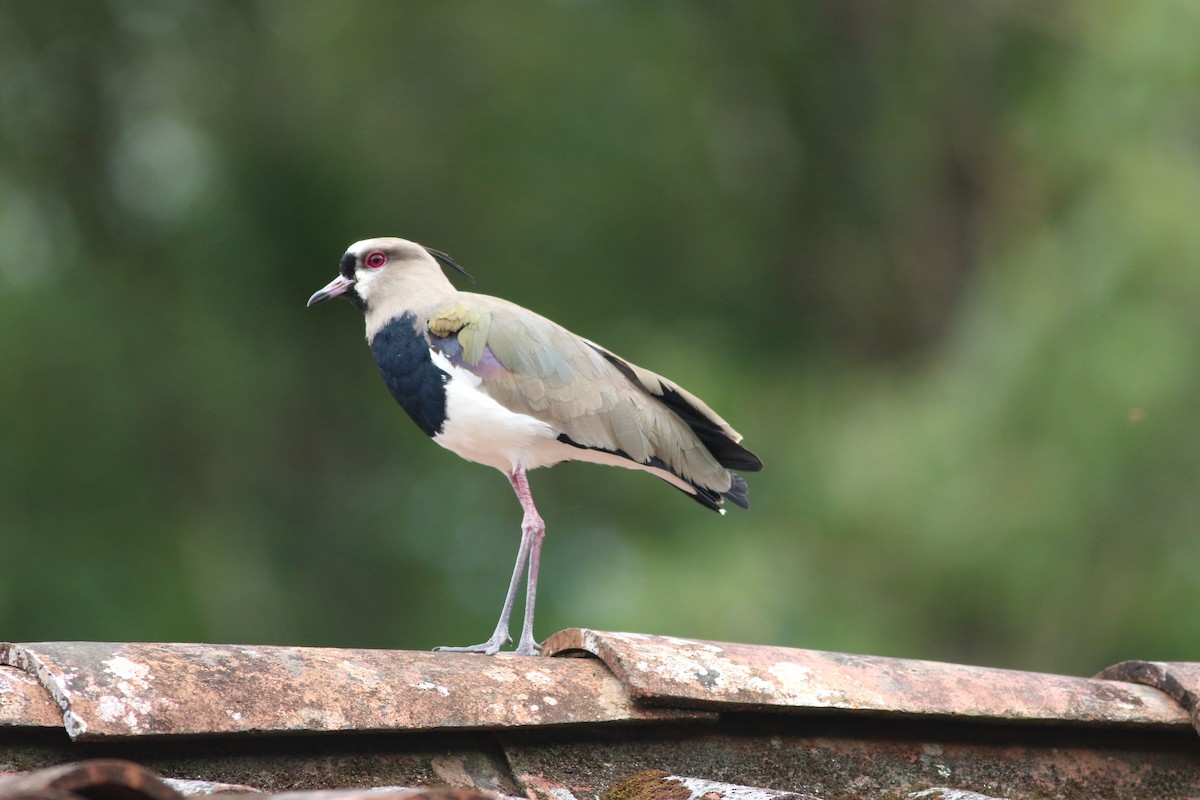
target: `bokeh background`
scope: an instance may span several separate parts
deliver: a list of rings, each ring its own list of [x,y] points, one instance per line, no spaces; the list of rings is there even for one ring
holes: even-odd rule
[[[604,2],[436,3],[180,0],[50,1],[0,4],[0,639],[188,640],[404,648],[479,642],[492,630],[519,539],[519,507],[503,477],[433,446],[389,399],[363,342],[361,315],[344,303],[304,308],[352,240],[399,234],[448,251],[479,279],[475,289],[522,303],[697,392],[741,430],[768,467],[750,478],[752,510],[718,518],[645,474],[571,464],[533,474],[533,488],[548,525],[537,633],[574,625],[1090,674],[1123,658],[1199,660],[1200,562],[1200,5],[1186,2]]]

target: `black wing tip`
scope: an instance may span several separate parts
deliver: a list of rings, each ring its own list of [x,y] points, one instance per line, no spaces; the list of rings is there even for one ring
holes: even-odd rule
[[[679,417],[693,432],[718,463],[727,469],[749,472],[761,471],[763,467],[761,459],[731,437],[722,426],[695,407],[679,392],[664,384],[662,394],[651,392],[642,385],[630,365],[619,357],[593,344],[593,348],[632,383],[662,403]]]
[[[739,475],[735,473],[731,473],[731,485],[730,489],[722,493],[724,497],[728,499],[736,505],[744,509],[749,509],[748,494],[748,486],[745,480]]]
[[[691,484],[692,492],[682,487],[676,486],[674,487],[706,508],[719,513],[723,513],[721,507],[723,502],[721,496],[716,492],[694,484]]]
[[[731,485],[729,489],[722,492],[703,486],[680,476],[659,459],[655,458],[642,466],[652,466],[670,472],[688,483],[687,488],[668,482],[675,488],[710,510],[722,513],[723,496],[742,508],[748,509],[748,487],[744,479],[735,473],[730,472]],[[562,443],[581,449],[592,449],[617,455],[636,463],[642,463],[630,458],[624,451],[589,447],[572,440],[566,433],[561,433],[555,438]],[[761,468],[760,461],[757,468]]]
[[[691,487],[692,491],[677,487],[703,506],[719,513],[723,513],[723,499],[727,499],[741,508],[749,510],[748,487],[744,479],[735,473],[730,473],[731,485],[728,490],[720,492],[692,483]]]
[[[713,445],[710,450],[722,466],[728,469],[749,472],[760,472],[763,468],[763,463],[758,456],[741,445],[726,439],[725,443]],[[702,439],[702,443],[710,444]]]

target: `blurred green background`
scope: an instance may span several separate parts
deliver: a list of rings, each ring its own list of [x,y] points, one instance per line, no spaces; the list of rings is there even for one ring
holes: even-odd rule
[[[345,303],[304,309],[352,240],[398,234],[450,252],[480,280],[473,289],[517,301],[694,390],[734,424],[768,467],[750,478],[752,510],[718,518],[645,474],[569,464],[531,476],[547,527],[537,633],[574,625],[1089,674],[1123,658],[1200,660],[1196,621],[1200,595],[1200,369],[1200,4],[1113,0],[879,3],[397,2],[111,0],[0,4],[0,639],[189,640],[424,649],[483,640],[493,627],[519,539],[520,508],[502,476],[435,447],[393,405],[364,346],[361,315]]]

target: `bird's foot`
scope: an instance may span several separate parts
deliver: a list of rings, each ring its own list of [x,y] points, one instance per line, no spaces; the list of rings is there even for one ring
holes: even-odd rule
[[[438,646],[434,648],[434,652],[454,652],[481,653],[487,655],[494,655],[513,640],[507,633],[498,632],[499,636],[494,634],[488,641],[479,644],[467,646]]]
[[[517,647],[512,651],[514,655],[535,656],[539,656],[543,647],[531,638],[522,637]]]
[[[500,652],[503,647],[512,641],[507,635],[501,638],[494,637],[486,642],[469,646],[438,646],[434,648],[434,652],[453,652],[480,653],[491,656]],[[539,656],[543,647],[531,638],[523,637],[516,648],[510,652],[515,655],[530,656]]]

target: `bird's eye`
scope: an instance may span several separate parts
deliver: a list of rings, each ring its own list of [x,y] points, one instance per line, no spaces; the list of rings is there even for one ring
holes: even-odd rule
[[[377,250],[369,253],[364,257],[363,262],[366,267],[372,269],[378,269],[383,267],[388,261],[388,255],[383,251]]]

